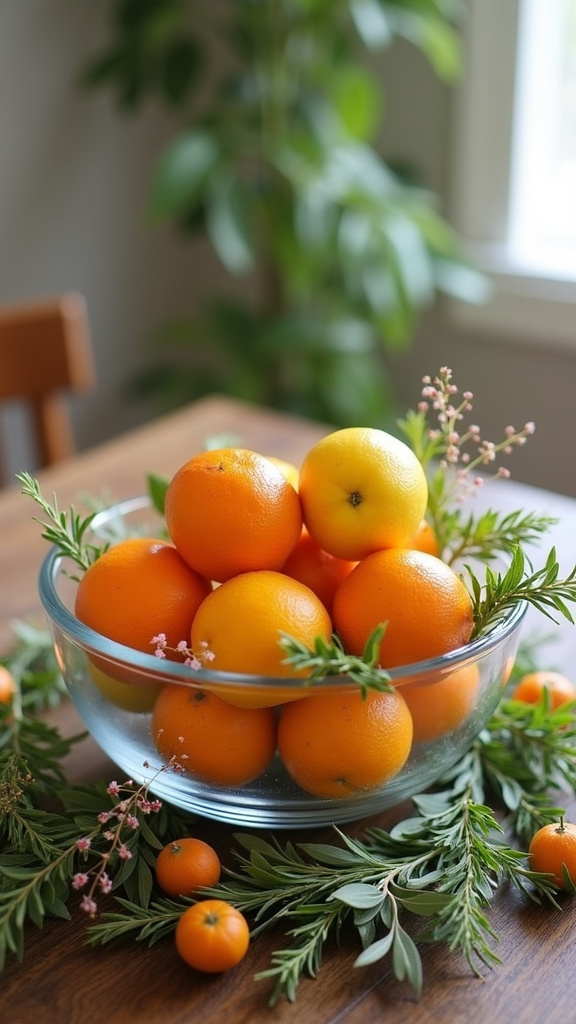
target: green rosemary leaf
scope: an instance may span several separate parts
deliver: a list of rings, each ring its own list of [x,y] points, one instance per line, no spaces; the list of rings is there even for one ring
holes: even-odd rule
[[[48,542],[56,546],[64,556],[68,557],[84,572],[108,545],[99,546],[89,543],[85,539],[97,512],[93,511],[82,517],[72,505],[67,512],[61,511],[58,506],[56,495],[53,495],[52,504],[43,497],[38,481],[27,472],[15,474],[22,485],[21,490],[24,495],[32,498],[40,507],[46,518],[33,517],[43,528],[42,535]]]
[[[313,648],[309,648],[294,638],[281,631],[279,643],[286,656],[284,663],[290,665],[296,672],[307,672],[307,681],[311,684],[320,679],[335,675],[342,676],[347,675],[359,684],[360,690],[364,697],[369,690],[389,692],[393,689],[388,672],[379,667],[378,663],[380,642],[386,625],[379,624],[368,639],[362,656],[349,655],[345,653],[338,637],[334,636],[329,644],[321,637],[317,637]]]
[[[570,622],[575,622],[567,604],[576,602],[576,567],[563,579],[559,579],[559,568],[555,548],[551,549],[542,568],[528,575],[525,571],[526,559],[522,550],[519,546],[514,549],[509,567],[504,574],[498,573],[487,567],[484,586],[480,586],[471,567],[466,566],[474,598],[474,627],[471,639],[484,634],[501,620],[506,611],[525,601],[553,620],[558,621],[549,609],[554,609]]]
[[[87,941],[91,946],[102,945],[129,936],[139,941],[146,941],[151,946],[164,937],[172,933],[181,914],[191,903],[183,901],[179,903],[168,899],[156,899],[144,908],[136,902],[117,897],[116,902],[123,908],[125,912],[106,912],[101,915],[101,920],[87,927]]]

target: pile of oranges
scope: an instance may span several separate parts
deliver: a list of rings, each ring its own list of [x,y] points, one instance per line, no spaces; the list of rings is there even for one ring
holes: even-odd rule
[[[380,664],[385,670],[442,655],[469,642],[473,624],[472,600],[460,577],[439,557],[434,536],[424,519],[428,498],[427,480],[419,460],[405,443],[376,428],[346,428],[329,433],[307,453],[300,468],[243,448],[223,448],[194,455],[172,477],[165,496],[166,537],[137,537],[114,544],[86,571],[78,586],[75,610],[79,620],[110,639],[151,654],[153,638],[163,634],[165,657],[181,660],[183,648],[196,665],[216,671],[261,677],[240,687],[235,679],[189,686],[171,683],[147,688],[130,684],[129,674],[115,673],[113,678],[96,661],[91,667],[94,681],[110,699],[133,711],[151,711],[152,736],[160,754],[211,785],[240,786],[260,776],[277,752],[293,779],[307,792],[322,798],[339,798],[380,787],[402,770],[415,740],[426,740],[451,730],[473,707],[479,680],[474,670],[438,683],[438,716],[422,713],[423,704],[430,708],[430,695],[412,687],[362,696],[356,686],[308,690],[287,662],[279,641],[282,632],[310,649],[318,636],[329,642],[336,632],[347,654],[360,655],[377,625],[386,624],[380,647]]]

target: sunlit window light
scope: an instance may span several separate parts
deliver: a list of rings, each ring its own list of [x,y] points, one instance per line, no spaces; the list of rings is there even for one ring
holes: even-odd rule
[[[514,263],[529,271],[576,279],[576,0],[521,0],[519,7],[519,25],[515,109],[510,188],[509,254]]]

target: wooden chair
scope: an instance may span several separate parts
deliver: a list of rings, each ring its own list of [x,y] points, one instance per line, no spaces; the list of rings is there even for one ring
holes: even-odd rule
[[[0,307],[0,405],[7,400],[16,400],[28,406],[38,468],[61,460],[75,452],[75,442],[69,405],[70,394],[85,392],[95,387],[96,379],[85,299],[79,293],[71,292],[50,299]],[[8,483],[0,462],[0,484]]]

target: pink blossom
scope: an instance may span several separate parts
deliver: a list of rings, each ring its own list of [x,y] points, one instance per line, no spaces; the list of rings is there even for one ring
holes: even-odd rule
[[[111,892],[113,884],[112,879],[108,876],[106,872],[103,872],[99,879],[99,886],[101,891],[106,894]]]
[[[117,781],[113,779],[109,784],[107,788],[107,793],[110,795],[117,796],[120,792],[120,787]]]
[[[121,859],[126,860],[132,859],[132,853],[124,843],[121,843],[118,848],[118,855]]]
[[[81,851],[85,851],[89,850],[91,845],[91,841],[90,837],[85,836],[77,839],[76,844],[77,849]]]
[[[82,899],[80,905],[81,910],[93,916],[97,913],[97,904],[94,899],[86,895]]]
[[[78,872],[73,876],[72,881],[72,886],[75,890],[79,890],[85,887],[89,880],[88,874],[82,872]]]

